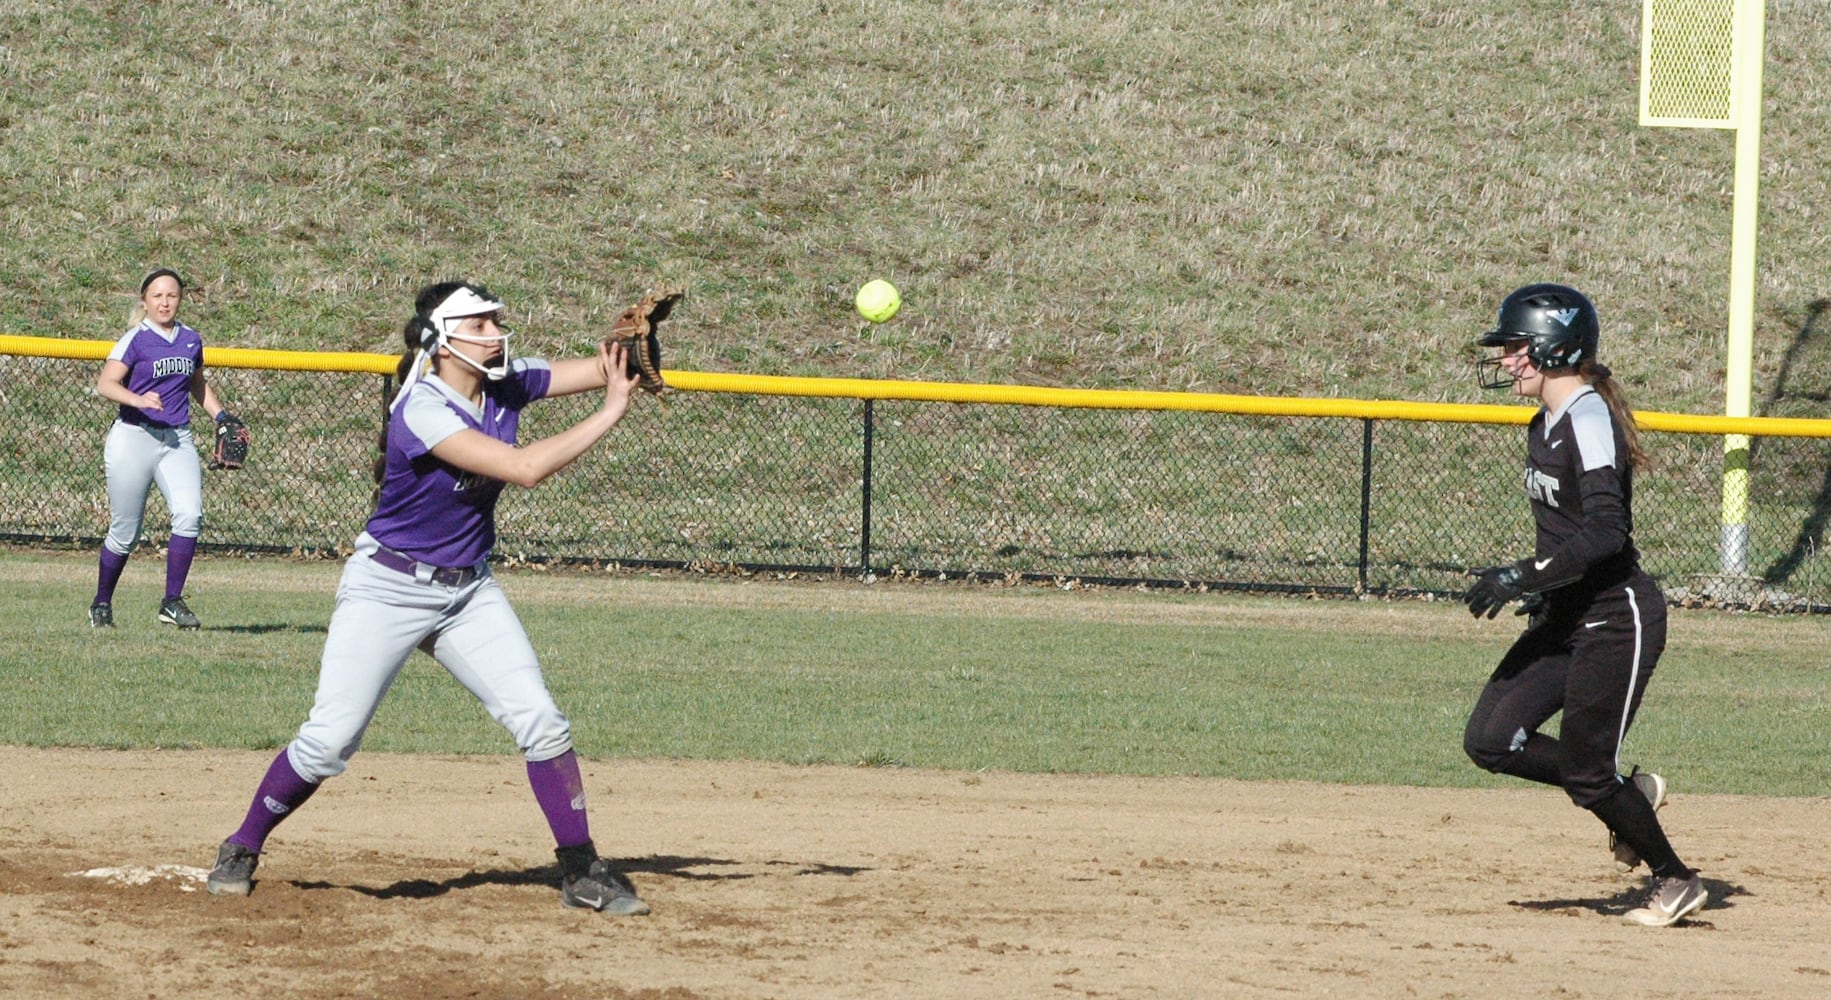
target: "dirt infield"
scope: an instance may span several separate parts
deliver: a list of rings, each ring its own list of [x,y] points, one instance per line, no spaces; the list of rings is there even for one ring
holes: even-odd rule
[[[1636,881],[1615,874],[1599,826],[1553,791],[1528,788],[1478,791],[657,761],[586,761],[596,836],[607,854],[622,858],[655,914],[620,920],[559,907],[549,840],[517,759],[364,755],[271,839],[252,898],[215,899],[199,887],[216,842],[235,826],[269,753],[0,750],[0,997],[224,998],[251,996],[519,998],[1092,997],[1822,997],[1831,994],[1831,863],[1824,846],[1831,801],[1675,794],[1664,815],[1682,852],[1703,869],[1713,900],[1690,924],[1654,931],[1619,921]]]

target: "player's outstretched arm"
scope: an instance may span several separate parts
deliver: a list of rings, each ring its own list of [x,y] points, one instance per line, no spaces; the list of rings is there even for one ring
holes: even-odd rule
[[[627,412],[632,393],[640,380],[625,373],[625,355],[621,345],[602,345],[595,361],[601,368],[599,377],[605,390],[604,406],[564,431],[525,446],[513,446],[470,429],[449,436],[431,449],[435,457],[467,472],[530,488],[576,460],[618,423]]]
[[[550,379],[547,397],[571,395],[581,392],[606,388],[605,374],[597,355],[550,362]]]

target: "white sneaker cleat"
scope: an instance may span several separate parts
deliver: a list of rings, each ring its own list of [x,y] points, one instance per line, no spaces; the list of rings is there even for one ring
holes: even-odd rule
[[[1671,878],[1653,877],[1643,905],[1627,912],[1624,917],[1627,921],[1644,926],[1661,927],[1672,925],[1705,905],[1709,897],[1699,876],[1695,873],[1687,878]]]
[[[1665,804],[1667,795],[1667,782],[1658,774],[1640,771],[1637,766],[1626,780],[1642,792],[1656,811]],[[1631,871],[1639,865],[1642,860],[1634,848],[1622,841],[1611,831],[1609,837],[1611,850],[1618,870],[1625,873]]]

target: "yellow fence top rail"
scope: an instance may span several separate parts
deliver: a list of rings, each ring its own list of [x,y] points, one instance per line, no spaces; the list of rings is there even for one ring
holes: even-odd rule
[[[381,375],[393,375],[399,357],[357,352],[303,352],[255,349],[205,347],[205,366],[275,370],[371,373]],[[105,360],[115,341],[89,341],[9,335],[0,335],[0,354],[100,361]]]
[[[978,384],[667,372],[668,384],[684,390],[781,395],[1140,410],[1174,410],[1252,415],[1526,425],[1536,409],[1525,405],[1462,404],[1331,398],[1265,397],[1204,393],[1079,389]],[[1704,434],[1740,434],[1831,438],[1831,420],[1688,415],[1636,410],[1636,419],[1642,428],[1655,431]]]
[[[1056,388],[988,384],[773,376],[664,370],[665,381],[679,390],[767,395],[1138,410],[1171,410],[1249,415],[1525,425],[1535,411],[1531,406],[1441,403],[1327,398],[1265,397],[1207,393]],[[394,374],[397,356],[354,352],[308,352],[206,347],[205,365],[230,368]],[[1636,419],[1644,430],[1682,433],[1831,438],[1831,419],[1811,419],[1713,416],[1636,411]],[[114,342],[0,335],[0,354],[102,361]]]

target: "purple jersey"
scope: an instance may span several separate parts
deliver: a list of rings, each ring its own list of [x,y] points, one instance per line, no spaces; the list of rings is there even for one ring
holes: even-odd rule
[[[119,420],[129,424],[174,428],[188,425],[192,382],[196,373],[202,371],[203,349],[201,334],[179,321],[169,335],[148,320],[120,338],[109,353],[108,359],[123,362],[128,370],[122,384],[133,393],[157,392],[162,402],[162,409],[149,410],[123,405],[119,409]]]
[[[486,559],[495,541],[494,509],[504,483],[458,469],[429,454],[436,445],[461,430],[476,430],[505,443],[515,445],[521,408],[548,394],[552,371],[543,359],[516,359],[504,379],[484,382],[481,410],[430,373],[415,383],[395,406],[388,427],[384,470],[376,510],[367,523],[367,532],[379,543],[422,562],[441,567],[469,567]]]

